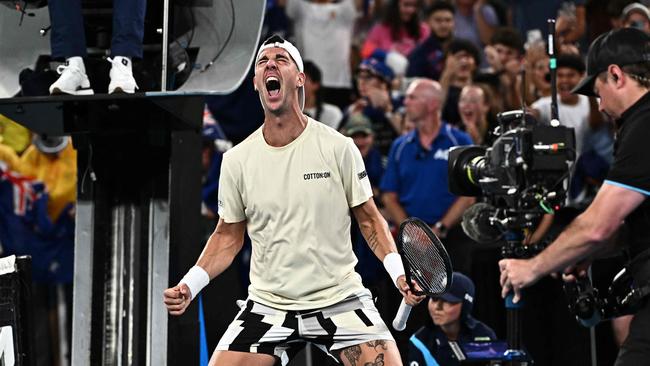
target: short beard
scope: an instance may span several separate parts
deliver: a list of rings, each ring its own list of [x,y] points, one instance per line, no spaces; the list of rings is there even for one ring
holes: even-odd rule
[[[258,96],[260,100],[261,105],[264,111],[267,112],[267,111],[275,116],[279,116],[283,114],[286,110],[286,109],[285,105],[281,105],[277,110],[272,110],[265,106],[263,97],[262,92],[258,91]]]
[[[284,114],[285,114],[288,108],[287,109],[286,104],[282,104],[276,109],[265,108],[265,110],[269,112],[271,114],[277,117],[279,117]]]

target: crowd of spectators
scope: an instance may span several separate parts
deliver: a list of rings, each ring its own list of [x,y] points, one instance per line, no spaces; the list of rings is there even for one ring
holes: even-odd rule
[[[587,45],[602,32],[617,27],[635,27],[649,32],[650,17],[646,3],[633,1],[463,0],[448,1],[432,0],[277,0],[273,5],[278,12],[285,11],[288,19],[281,35],[295,41],[310,66],[307,73],[315,95],[305,112],[352,138],[363,153],[382,212],[395,229],[407,216],[419,216],[442,238],[450,253],[455,269],[468,275],[476,284],[475,313],[496,331],[498,338],[505,338],[505,314],[493,307],[504,307],[498,294],[496,263],[499,247],[481,248],[464,234],[458,225],[462,214],[476,199],[468,197],[454,197],[447,189],[447,152],[451,146],[472,144],[490,146],[495,139],[496,113],[525,108],[541,124],[551,124],[551,82],[547,44],[548,18],[556,19],[557,86],[560,124],[575,129],[577,159],[573,167],[566,212],[545,216],[540,222],[540,229],[527,238],[527,243],[547,241],[569,221],[564,216],[573,216],[589,204],[605,177],[612,160],[614,129],[609,117],[600,113],[596,99],[570,94],[571,90],[584,75]],[[532,326],[524,333],[537,364],[588,364],[589,333],[569,320],[560,280],[549,280],[532,289],[530,297],[535,309],[526,312]],[[379,311],[389,320],[399,299],[393,298],[382,268],[367,250],[362,236],[353,232],[353,244],[359,260],[358,269],[367,285],[376,292]],[[416,309],[412,326],[405,333],[412,333],[429,318],[425,311]],[[573,343],[572,352],[556,352],[561,342]],[[341,111],[339,121],[331,121],[332,107]],[[397,342],[406,342],[406,337],[396,334]],[[616,327],[614,337],[620,337],[621,327]],[[551,302],[548,297],[561,298]]]
[[[77,154],[68,136],[56,137],[32,134],[27,129],[0,115],[0,257],[11,255],[31,255],[32,281],[30,292],[33,307],[35,345],[34,365],[51,365],[70,349],[59,345],[68,343],[58,335],[68,333],[71,307],[73,267],[74,229],[74,209],[76,200]]]

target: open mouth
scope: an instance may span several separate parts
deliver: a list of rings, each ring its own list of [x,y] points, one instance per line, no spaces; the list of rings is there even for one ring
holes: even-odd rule
[[[472,110],[462,110],[461,113],[464,117],[469,118],[475,117],[474,116],[474,111]]]
[[[270,96],[276,96],[280,93],[281,85],[279,81],[276,77],[270,76],[272,77],[267,78],[265,85],[266,85],[267,92],[268,92]]]

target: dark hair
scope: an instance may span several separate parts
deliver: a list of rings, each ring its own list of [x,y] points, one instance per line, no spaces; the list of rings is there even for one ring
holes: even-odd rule
[[[455,9],[454,5],[449,2],[442,0],[438,1],[436,1],[425,10],[424,14],[428,17],[429,17],[434,13],[440,11],[448,11],[452,13],[453,14],[455,13]]]
[[[561,67],[574,69],[580,73],[584,73],[585,69],[586,69],[585,64],[582,57],[578,55],[574,54],[560,54],[557,58],[557,68],[561,68]]]
[[[519,33],[516,29],[509,27],[501,27],[496,29],[490,41],[490,45],[501,44],[516,50],[522,55],[525,53],[524,44],[522,39]]]
[[[480,51],[472,42],[465,39],[455,38],[448,43],[446,49],[445,56],[452,55],[462,51],[464,51],[470,54],[474,60],[477,67],[480,65],[481,61]]]
[[[650,63],[646,62],[631,64],[622,67],[622,70],[638,83],[642,87],[650,90]]]
[[[605,9],[606,9],[606,13],[610,18],[621,17],[622,15],[623,9],[629,4],[635,2],[635,0],[609,0]]]
[[[321,84],[322,78],[322,73],[319,67],[314,63],[308,60],[304,62],[304,73],[313,81],[319,84]]]
[[[650,66],[647,62],[638,63],[627,65],[621,67],[622,71],[639,84],[642,88],[650,89]],[[596,77],[602,81],[604,81],[607,79],[608,73],[606,72],[602,72]]]
[[[273,35],[266,39],[262,44],[263,45],[267,45],[269,44],[278,42],[279,43],[283,43],[286,41],[281,36],[277,34],[273,34]]]
[[[420,30],[420,20],[417,11],[414,15],[407,23],[403,23],[400,16],[399,7],[399,0],[390,0],[384,10],[382,22],[390,28],[391,40],[399,40],[401,31],[403,26],[408,35],[418,41],[421,35]],[[421,0],[417,0],[419,5]]]
[[[314,82],[320,85],[322,80],[322,74],[320,68],[316,64],[309,60],[305,60],[303,64],[304,70],[305,75],[310,78]],[[316,111],[314,116],[312,116],[314,119],[319,120],[323,109],[323,100],[322,95],[321,88],[318,88],[315,92]]]

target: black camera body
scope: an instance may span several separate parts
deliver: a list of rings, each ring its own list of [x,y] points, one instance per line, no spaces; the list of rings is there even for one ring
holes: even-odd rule
[[[570,166],[575,159],[575,139],[573,129],[562,126],[539,125],[533,116],[521,110],[498,113],[499,127],[494,131],[498,137],[491,147],[471,146],[452,147],[449,154],[448,171],[450,192],[463,196],[484,196],[486,203],[476,204],[482,205],[468,211],[466,216],[476,216],[463,218],[463,228],[467,231],[466,227],[478,214],[480,222],[475,222],[475,231],[481,232],[498,230],[502,232],[530,227],[535,219],[562,206],[566,196]],[[495,236],[491,232],[489,237]]]
[[[565,282],[563,286],[566,297],[569,304],[569,309],[579,323],[586,327],[592,327],[605,320],[624,315],[635,313],[639,307],[644,294],[636,295],[639,291],[635,286],[634,281],[624,268],[615,277],[605,294],[600,294],[598,289],[594,288],[589,277],[579,277],[575,282]]]

